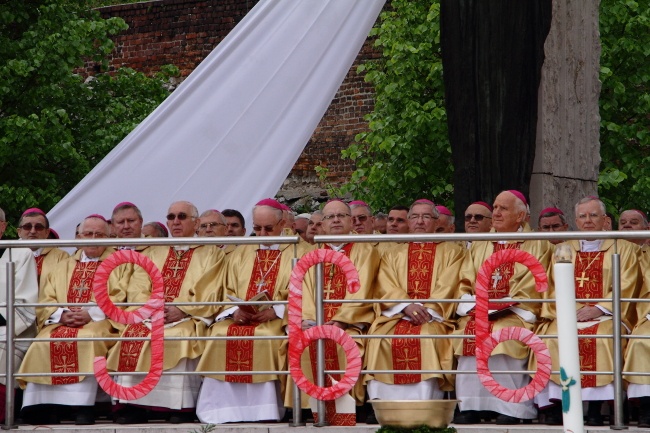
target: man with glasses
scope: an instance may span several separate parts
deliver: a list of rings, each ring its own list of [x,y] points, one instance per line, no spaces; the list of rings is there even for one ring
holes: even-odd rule
[[[226,220],[222,213],[215,209],[210,209],[203,212],[200,217],[200,223],[197,235],[200,237],[221,237],[226,236],[227,224]],[[219,247],[223,250],[226,255],[231,253],[237,246],[233,244],[221,245]]]
[[[245,236],[246,234],[245,221],[243,215],[239,211],[232,209],[225,209],[222,213],[226,221],[227,228],[225,236]]]
[[[225,253],[215,245],[192,245],[152,246],[143,252],[161,271],[164,285],[165,313],[165,337],[195,337],[204,335],[217,307],[203,304],[207,302],[215,302],[221,300],[221,287],[219,280]],[[120,400],[115,421],[120,424],[130,424],[148,422],[146,408],[174,424],[193,421],[196,402],[201,381],[199,376],[179,375],[164,375],[150,393],[136,400]],[[120,341],[109,354],[108,369],[120,372],[148,372],[150,367],[150,341]],[[204,347],[203,341],[187,340],[179,341],[165,340],[163,371],[172,373],[194,371]],[[188,201],[179,201],[171,204],[167,216],[167,225],[174,238],[194,238],[201,221],[196,207]],[[143,293],[146,300],[151,290],[150,278],[143,272],[137,272],[132,279],[129,288],[129,302],[142,302]],[[127,325],[122,337],[146,337],[151,333],[147,324]],[[141,376],[124,375],[118,377],[118,383],[125,386],[133,386],[142,380]],[[188,302],[197,303],[192,305],[179,305]]]
[[[368,204],[359,200],[354,200],[349,203],[351,214],[353,229],[357,234],[374,234],[374,217],[372,216],[372,212]]]
[[[20,239],[27,240],[40,240],[48,239],[50,232],[49,221],[45,213],[41,210],[37,208],[31,208],[24,211],[20,219],[17,232]],[[60,262],[69,258],[69,254],[65,251],[61,249],[52,247],[42,248],[32,247],[32,251],[37,267],[39,286],[41,290],[44,282],[48,275],[56,266]]]
[[[38,322],[41,330],[27,352],[18,374],[27,373],[76,373],[93,371],[93,361],[96,356],[105,356],[114,342],[108,341],[83,341],[84,337],[101,338],[117,337],[119,332],[98,306],[75,306],[82,303],[94,303],[93,278],[101,262],[116,250],[102,246],[86,246],[80,248],[72,257],[61,263],[47,276],[39,302],[44,304],[59,303],[68,304],[64,307],[46,306],[37,309]],[[76,424],[81,425],[95,424],[93,410],[97,396],[98,384],[94,376],[55,376],[41,375],[26,377],[18,377],[21,386],[25,388],[23,403],[23,418],[31,424],[58,423],[62,411],[60,405],[72,406]],[[109,237],[109,228],[105,219],[98,215],[91,215],[83,220],[80,227],[81,239],[104,239]],[[110,295],[112,302],[126,302],[126,293],[121,283],[127,280],[133,268],[129,266],[123,266],[112,272],[109,279]],[[63,338],[63,341],[37,341],[45,338]]]
[[[411,242],[396,245],[383,256],[376,282],[376,298],[384,299],[420,300],[413,303],[379,303],[381,314],[374,322],[369,333],[381,335],[404,335],[405,338],[394,339],[390,338],[368,340],[366,358],[367,368],[373,370],[450,370],[453,364],[453,355],[450,341],[446,339],[408,339],[406,335],[447,335],[453,331],[453,304],[440,302],[436,299],[453,299],[458,285],[458,277],[465,250],[453,242]],[[438,373],[416,374],[401,373],[397,374],[378,373],[365,375],[369,399],[416,400],[441,399],[444,391],[453,389],[449,376]],[[411,234],[433,234],[437,225],[438,211],[431,200],[421,199],[413,203],[408,214],[408,222]]]
[[[374,298],[373,287],[380,260],[380,255],[373,246],[367,243],[349,243],[326,244],[322,247],[327,250],[334,250],[343,254],[351,260],[359,274],[360,291],[352,294],[347,291],[347,279],[338,265],[324,264],[323,300],[364,300]],[[324,304],[324,323],[343,329],[352,337],[366,333],[375,317],[372,303],[338,303],[334,304]],[[323,235],[350,235],[352,230],[351,207],[339,200],[332,200],[323,207]],[[316,325],[315,283],[315,272],[312,268],[304,281],[303,304],[303,330]],[[325,341],[326,370],[339,370],[345,366],[345,353],[332,341]],[[316,342],[310,346],[309,354],[303,354],[302,363],[308,378],[314,382],[316,363]],[[365,390],[360,380],[351,392],[359,407],[364,403]],[[355,340],[362,356],[364,352],[364,340]],[[286,397],[285,402],[290,406],[291,399]],[[340,375],[332,375],[335,380],[340,380]],[[327,386],[331,386],[331,380],[327,378]]]
[[[7,263],[10,261],[14,263],[14,304],[35,303],[38,299],[38,287],[36,265],[30,250],[26,248],[13,248],[0,251],[0,303],[5,304],[7,292]],[[18,338],[31,338],[36,335],[35,318],[35,311],[33,307],[15,307],[15,324],[14,335]],[[6,324],[7,312],[6,307],[0,307],[0,374],[6,374],[6,348],[5,344],[7,332]],[[18,370],[30,343],[16,342],[14,350],[14,372]],[[0,379],[0,423],[4,423],[5,415],[6,379],[3,375]],[[7,226],[4,210],[0,209],[0,240]],[[16,382],[10,386],[16,388]]]
[[[543,232],[549,232],[568,231],[569,227],[565,215],[561,209],[553,207],[549,207],[542,210],[540,213],[538,220],[538,231]],[[550,242],[555,245],[561,243],[563,240],[550,240]]]
[[[625,240],[570,240],[565,243],[571,248],[575,271],[575,295],[577,302],[578,335],[593,335],[594,338],[579,338],[580,368],[581,372],[606,371],[613,371],[613,342],[611,338],[596,338],[613,334],[612,301],[596,302],[584,301],[589,298],[612,298],[612,256],[617,253],[620,255],[620,264],[621,298],[632,298],[638,296],[637,282],[639,273],[638,262],[638,246]],[[585,425],[594,426],[604,425],[601,411],[604,400],[614,400],[613,375],[581,375],[582,401],[589,401]],[[605,204],[597,197],[585,197],[575,205],[575,222],[579,231],[603,231],[606,219]],[[562,387],[559,376],[553,375],[545,391],[536,397],[539,406],[544,407],[562,400]],[[557,326],[555,303],[544,303],[542,309],[543,324],[536,333],[543,335],[557,335],[560,331]],[[621,330],[624,334],[631,329],[634,322],[634,309],[629,302],[621,302],[621,316],[623,323]],[[557,339],[544,339],[551,354],[553,371],[559,370],[558,348]],[[547,409],[546,420],[547,424],[562,424],[560,404],[554,406]],[[548,298],[555,298],[553,275],[550,272]],[[628,367],[645,366],[644,362],[637,363],[628,357]],[[641,352],[632,352],[634,357],[639,357]],[[622,342],[624,349],[628,340],[624,338]]]
[[[476,424],[481,422],[480,411],[492,411],[497,413],[496,424],[518,424],[523,419],[534,419],[537,415],[533,402],[511,403],[500,400],[484,388],[476,374],[475,339],[475,327],[474,302],[458,303],[456,311],[460,317],[455,334],[465,335],[469,338],[453,340],[454,353],[458,360],[458,370],[473,374],[457,374],[456,379],[456,393],[459,400],[460,411],[454,419],[454,424]],[[470,301],[475,300],[476,278],[483,264],[494,252],[511,249],[525,251],[536,257],[547,270],[552,256],[552,245],[546,241],[536,240],[516,241],[476,241],[472,243],[461,269],[458,294],[460,299]],[[494,303],[496,309],[520,300],[541,299],[542,295],[535,290],[534,278],[526,267],[510,261],[499,266],[490,277],[488,292],[489,300],[507,299],[508,303]],[[514,190],[500,192],[494,202],[492,217],[493,230],[497,233],[523,232],[527,215],[527,203],[523,193]],[[495,316],[491,317],[490,324],[494,331],[513,326],[522,327],[531,331],[540,312],[540,304],[526,302],[504,308]],[[490,365],[492,370],[526,370],[528,366],[529,348],[519,341],[508,341],[500,344],[491,354]],[[496,380],[505,386],[514,389],[522,388],[530,382],[529,374],[495,374]]]
[[[240,245],[228,258],[225,272],[223,301],[249,300],[256,297],[276,302],[287,300],[294,250],[300,258],[308,244],[302,242],[297,245],[268,243],[263,238],[281,236],[285,223],[283,216],[283,206],[275,200],[270,198],[259,201],[253,209],[253,230],[262,243],[258,245]],[[208,335],[215,337],[236,336],[240,338],[229,340],[209,340],[196,370],[202,372],[222,371],[235,373],[255,370],[278,371],[285,369],[285,360],[279,353],[283,340],[251,340],[247,337],[285,335],[283,319],[285,315],[286,304],[266,304],[271,306],[238,306],[224,307],[208,331]],[[197,415],[202,422],[217,424],[229,422],[243,422],[281,419],[284,413],[281,395],[281,376],[271,373],[262,375],[242,374],[206,374],[197,405]]]
[[[481,201],[477,201],[469,205],[464,214],[465,228],[465,233],[485,233],[489,232],[492,226],[492,206],[485,202]]]

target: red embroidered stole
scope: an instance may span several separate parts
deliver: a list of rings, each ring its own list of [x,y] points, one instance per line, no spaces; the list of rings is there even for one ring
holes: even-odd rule
[[[578,252],[575,263],[574,273],[576,284],[576,298],[580,299],[597,298],[603,298],[603,274],[604,254],[601,252]],[[581,371],[596,371],[597,349],[597,340],[594,338],[578,338],[580,361],[580,367]],[[594,375],[581,375],[581,387],[595,387],[597,377]],[[599,325],[595,325],[588,328],[578,330],[578,335],[596,335]],[[592,303],[586,303],[586,305],[596,305]]]
[[[257,324],[245,325],[239,325],[233,322],[228,328],[227,336],[244,337],[233,340],[226,340],[226,371],[253,371],[253,357],[254,341],[246,338],[254,335]],[[276,283],[280,268],[281,250],[261,250],[257,250],[254,264],[246,295],[246,301],[266,289],[271,299],[273,299]],[[252,375],[225,375],[225,381],[235,383],[253,383]]]
[[[408,250],[408,268],[407,293],[410,299],[428,299],[430,295],[434,263],[437,244],[433,243],[410,243]],[[393,365],[394,370],[421,370],[422,362],[421,346],[419,339],[400,339],[391,339],[391,346]],[[416,326],[407,320],[399,320],[394,331],[394,335],[419,335],[421,331],[421,325]],[[421,374],[394,374],[394,384],[411,384],[421,382]]]
[[[493,272],[490,285],[488,288],[488,299],[500,299],[509,296],[510,292],[510,280],[514,274],[515,266],[515,262],[509,262],[501,265]],[[476,346],[475,339],[463,339],[463,356],[475,356],[475,352]],[[493,253],[507,249],[519,249],[521,244],[517,243],[502,244],[504,243],[493,242]],[[465,329],[465,335],[475,335],[476,331],[476,323],[474,313],[470,313],[471,315],[470,319],[467,323]],[[489,331],[491,334],[493,327],[493,323],[489,323]]]
[[[37,257],[35,257],[35,261],[37,266],[37,280],[40,286],[40,280],[42,272],[43,262],[45,257],[46,256],[42,254]]]
[[[50,338],[68,338],[73,341],[54,341],[50,342],[50,360],[52,373],[79,373],[79,360],[78,347],[77,343],[74,339],[78,336],[79,328],[73,328],[65,326],[59,326],[51,332]],[[86,303],[90,301],[92,296],[92,279],[100,262],[87,262],[83,263],[78,261],[75,266],[69,284],[67,294],[67,302],[71,304],[82,303]],[[79,376],[55,376],[51,379],[53,385],[71,384],[79,383]],[[71,305],[70,309],[76,308]]]
[[[171,246],[161,272],[163,277],[165,302],[173,302],[179,295],[185,277],[190,265],[194,250],[194,248],[184,251],[177,251]],[[118,370],[128,372],[135,371],[138,363],[139,357],[145,341],[122,341],[120,351]],[[123,337],[147,337],[150,333],[149,329],[145,324],[141,323],[140,324],[128,325],[123,334]]]
[[[324,266],[324,285],[323,296],[324,300],[332,300],[345,299],[347,291],[347,280],[339,266],[327,262]],[[325,350],[325,368],[328,370],[339,370],[338,353],[337,345],[333,340],[326,339],[324,344]],[[324,322],[329,322],[336,314],[342,303],[326,303],[323,305],[324,313]],[[309,347],[311,365],[314,379],[316,377],[317,365],[317,342],[312,342]],[[347,243],[339,252],[349,258],[354,243]],[[326,375],[326,387],[333,386],[329,375]],[[340,375],[332,373],[331,377],[335,380],[340,381]],[[329,245],[325,245],[325,249],[332,249]]]

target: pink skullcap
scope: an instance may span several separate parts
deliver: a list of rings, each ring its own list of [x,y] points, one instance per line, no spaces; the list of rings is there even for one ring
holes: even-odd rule
[[[44,216],[46,215],[45,212],[38,208],[30,208],[26,210],[25,210],[21,216],[25,216],[27,214],[32,213],[36,213]]]
[[[415,204],[419,203],[423,204],[427,204],[435,207],[435,203],[432,201],[428,199],[423,198],[421,199],[415,200],[414,203]]]
[[[216,209],[210,209],[208,210],[216,213],[220,213],[220,211]]]
[[[493,206],[483,201],[478,201],[476,202],[470,203],[473,205],[480,205],[486,208],[491,212],[493,212]]]
[[[586,196],[586,198],[589,198],[593,200],[600,200],[598,196],[592,195],[588,195],[590,196]]]
[[[127,201],[119,203],[114,207],[113,212],[115,212],[118,208],[125,207],[130,207],[137,208],[137,206],[131,202],[125,202]]]
[[[351,206],[363,206],[368,207],[368,204],[363,201],[359,200],[354,200],[347,203]]]
[[[282,204],[281,204],[276,200],[271,198],[268,198],[261,200],[255,205],[258,206],[267,206],[280,210],[285,210],[285,209]]]
[[[282,206],[282,210],[291,212],[291,208],[285,204],[281,203],[280,204],[281,208]]]
[[[557,214],[564,215],[564,213],[561,209],[554,207],[550,207],[543,209],[540,213],[540,217],[545,214],[549,213],[553,213]]]
[[[514,195],[519,199],[526,205],[528,205],[527,201],[524,195],[520,191],[514,190],[506,190],[509,192]]]
[[[453,216],[452,212],[446,207],[442,205],[437,205],[436,208],[440,214],[449,216]]]
[[[49,239],[60,239],[59,235],[58,234],[55,230],[50,228],[50,232],[48,236]]]
[[[168,237],[169,235],[168,229],[167,228],[163,223],[159,222],[155,222],[155,224],[156,224],[161,228],[165,235],[165,237]]]
[[[87,215],[86,219],[91,218],[95,218],[103,220],[103,221],[108,223],[108,220],[104,219],[106,218],[101,215],[97,214],[92,214],[88,216]]]

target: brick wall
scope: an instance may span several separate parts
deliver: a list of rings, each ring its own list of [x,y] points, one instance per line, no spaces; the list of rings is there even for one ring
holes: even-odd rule
[[[148,74],[155,73],[162,65],[173,64],[180,68],[182,77],[186,77],[220,42],[258,1],[256,0],[158,0],[147,2],[107,7],[98,9],[104,18],[119,16],[127,22],[129,29],[115,38],[116,48],[110,61],[110,69],[126,66]],[[347,180],[354,167],[352,161],[340,159],[340,151],[353,141],[356,134],[366,129],[367,124],[362,117],[373,109],[373,89],[355,72],[359,63],[378,56],[367,41],[329,108],[293,169],[289,177],[302,183],[317,183],[314,167],[318,165],[328,166],[330,173],[329,182],[335,185]],[[97,67],[93,64],[88,64],[87,69],[91,74]]]

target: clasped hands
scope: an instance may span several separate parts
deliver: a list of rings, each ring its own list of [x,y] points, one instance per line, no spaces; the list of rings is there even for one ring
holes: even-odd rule
[[[64,311],[61,315],[59,322],[65,326],[73,328],[78,328],[83,326],[92,321],[90,315],[87,310],[75,307],[73,309]]]
[[[254,314],[248,313],[239,308],[235,310],[232,316],[233,319],[237,324],[244,325],[251,323],[263,323],[277,318],[274,308],[268,308],[262,311],[260,311]]]
[[[426,307],[416,304],[411,304],[405,308],[404,308],[403,312],[410,320],[414,325],[422,325],[432,320],[432,316],[428,311]]]

